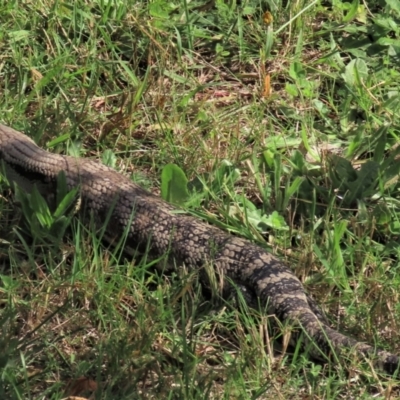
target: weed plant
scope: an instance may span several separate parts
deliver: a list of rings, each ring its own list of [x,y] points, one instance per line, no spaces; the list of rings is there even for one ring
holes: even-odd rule
[[[41,147],[53,152],[94,159],[111,166],[139,184],[205,220],[259,244],[286,262],[326,313],[332,326],[362,341],[399,353],[400,307],[399,247],[400,221],[399,171],[400,99],[400,6],[396,0],[326,0],[227,0],[160,0],[144,1],[122,0],[31,1],[0,0],[0,105],[2,122],[31,136]],[[285,347],[290,328],[276,323],[274,316],[247,308],[239,298],[238,307],[220,297],[215,288],[203,289],[196,272],[181,269],[158,272],[149,254],[127,256],[120,247],[108,248],[92,227],[74,217],[70,209],[75,194],[64,193],[55,210],[49,209],[37,193],[28,197],[20,191],[13,197],[4,178],[0,203],[0,399],[65,399],[68,395],[104,399],[338,399],[397,398],[398,382],[368,363],[350,359],[318,363],[297,347]]]

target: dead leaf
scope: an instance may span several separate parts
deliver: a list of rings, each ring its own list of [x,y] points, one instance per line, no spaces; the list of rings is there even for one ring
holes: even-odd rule
[[[83,377],[81,377],[74,380],[71,380],[67,386],[66,393],[73,397],[73,396],[77,396],[83,393],[88,392],[93,392],[97,390],[97,383],[93,380],[89,378]]]
[[[263,15],[263,21],[266,25],[270,25],[273,21],[273,17],[272,14],[268,11],[266,11]]]
[[[266,98],[270,96],[271,94],[270,76],[268,73],[264,78],[264,83],[263,88],[262,97]]]

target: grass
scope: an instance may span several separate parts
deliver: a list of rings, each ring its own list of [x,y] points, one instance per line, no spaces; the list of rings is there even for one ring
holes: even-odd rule
[[[352,2],[332,1],[223,2],[83,0],[72,2],[49,1],[21,2],[0,0],[0,105],[2,122],[28,134],[49,151],[102,160],[157,194],[164,166],[175,163],[188,177],[191,196],[187,204],[192,213],[265,246],[287,262],[339,331],[399,353],[400,292],[398,239],[400,231],[398,166],[400,57],[399,7],[391,1]],[[354,361],[320,364],[295,348],[279,349],[276,338],[287,336],[288,328],[276,329],[273,317],[242,307],[235,308],[200,286],[197,274],[183,269],[159,273],[148,255],[127,258],[120,250],[105,247],[91,229],[72,217],[61,221],[70,226],[68,235],[56,235],[60,225],[42,225],[29,205],[22,209],[14,204],[5,181],[1,198],[0,343],[0,397],[6,399],[60,399],[70,395],[100,399],[169,398],[201,399],[394,398],[398,395],[398,382],[371,366]],[[263,22],[272,15],[272,25]]]

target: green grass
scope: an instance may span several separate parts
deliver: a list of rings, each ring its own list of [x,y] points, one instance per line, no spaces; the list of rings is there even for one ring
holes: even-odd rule
[[[0,0],[0,106],[2,122],[33,137],[38,144],[50,151],[102,160],[153,192],[160,193],[162,169],[168,164],[177,164],[187,176],[192,194],[187,204],[191,212],[266,247],[288,263],[327,314],[334,327],[359,339],[400,354],[399,199],[400,9],[396,2],[375,0],[367,3],[334,1],[217,1],[208,3],[197,1],[49,1],[21,2]],[[0,399],[61,399],[71,395],[108,399],[163,398],[170,399],[396,398],[398,382],[364,362],[315,363],[297,348],[279,348],[279,338],[286,337],[290,328],[277,329],[274,317],[241,307],[236,308],[200,286],[197,274],[183,269],[159,272],[148,255],[128,257],[119,249],[108,249],[87,225],[67,216],[53,226],[40,223],[32,210],[14,204],[5,181],[0,202]],[[274,20],[268,27],[262,20],[265,11],[270,11]],[[66,235],[59,234],[64,222],[71,225]],[[271,93],[266,95],[265,78],[270,77]]]

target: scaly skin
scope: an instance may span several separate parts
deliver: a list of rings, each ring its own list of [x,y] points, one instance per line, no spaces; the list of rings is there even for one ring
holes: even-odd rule
[[[328,357],[333,352],[339,354],[351,349],[358,355],[371,357],[382,369],[393,374],[400,365],[400,361],[397,356],[352,339],[330,328],[315,304],[307,295],[301,283],[288,267],[277,258],[262,248],[242,238],[233,236],[196,218],[176,212],[174,207],[143,189],[112,169],[98,163],[88,160],[53,154],[40,149],[30,138],[8,127],[0,125],[0,159],[3,163],[8,178],[27,190],[31,190],[35,183],[44,195],[54,193],[58,176],[63,170],[69,190],[79,187],[81,200],[85,209],[90,211],[99,221],[104,221],[112,208],[111,218],[109,224],[112,228],[111,235],[128,233],[127,244],[134,248],[149,245],[151,251],[156,257],[168,254],[179,264],[184,264],[191,269],[199,269],[210,263],[220,277],[229,279],[252,290],[259,298],[262,305],[268,306],[268,312],[273,313],[282,321],[301,326],[306,338],[305,344],[315,344],[311,348],[312,355],[320,358],[321,352]]]

